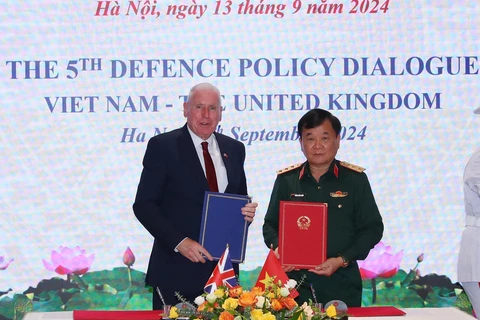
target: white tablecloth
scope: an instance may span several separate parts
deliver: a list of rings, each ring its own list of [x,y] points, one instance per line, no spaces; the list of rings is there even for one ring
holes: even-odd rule
[[[406,312],[406,316],[384,317],[351,317],[351,319],[360,320],[471,320],[476,318],[456,308],[449,307],[447,308],[402,308],[402,310]],[[24,320],[73,320],[73,312],[68,311],[66,312],[32,312],[27,314],[24,318]]]

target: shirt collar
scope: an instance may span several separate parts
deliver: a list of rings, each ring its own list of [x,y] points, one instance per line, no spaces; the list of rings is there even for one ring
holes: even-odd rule
[[[337,161],[336,159],[333,159],[326,174],[331,174],[338,178],[339,172]],[[310,166],[309,165],[307,160],[301,167],[301,169],[299,173],[299,180],[306,176],[311,176]]]
[[[217,145],[214,133],[213,132],[207,140],[204,140],[197,136],[187,125],[187,128],[189,133],[196,148],[199,147],[201,148],[201,143],[205,141],[208,142],[209,146],[209,149],[213,150],[215,149],[211,149]]]

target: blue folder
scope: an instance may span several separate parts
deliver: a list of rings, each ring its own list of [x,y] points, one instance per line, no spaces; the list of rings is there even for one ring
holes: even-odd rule
[[[206,248],[215,260],[219,260],[224,252],[228,244],[229,248],[230,256],[232,262],[243,263],[245,258],[248,229],[248,224],[241,212],[241,208],[251,201],[250,196],[212,192],[205,192],[199,243]]]

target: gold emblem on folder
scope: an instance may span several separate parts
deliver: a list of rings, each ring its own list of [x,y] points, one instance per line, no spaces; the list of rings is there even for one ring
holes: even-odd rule
[[[307,216],[300,216],[297,220],[297,226],[302,230],[308,230],[309,226],[310,228],[311,221],[309,217]]]

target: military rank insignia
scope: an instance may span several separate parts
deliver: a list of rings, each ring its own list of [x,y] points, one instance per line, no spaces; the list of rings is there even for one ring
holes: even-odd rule
[[[351,164],[347,162],[341,161],[340,160],[340,165],[347,168],[357,172],[362,172],[366,170],[366,169],[357,165]]]
[[[332,192],[331,191],[330,196],[334,198],[339,198],[346,197],[348,194],[348,192],[337,191],[336,192]]]
[[[298,163],[282,169],[276,171],[277,174],[282,174],[288,172],[297,168],[301,166],[304,163]]]

